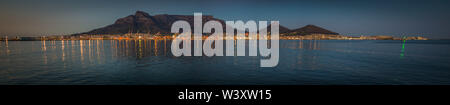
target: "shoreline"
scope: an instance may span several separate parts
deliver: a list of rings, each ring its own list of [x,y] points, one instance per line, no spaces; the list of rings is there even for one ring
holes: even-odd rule
[[[87,40],[174,40],[172,39],[65,39],[63,40],[59,39],[57,40],[7,40],[8,41],[70,41],[74,40],[72,41]],[[282,40],[342,40],[340,39],[279,39]],[[369,39],[363,40],[356,40],[352,39],[354,40],[346,40],[349,41],[373,41],[371,40],[367,40]],[[431,41],[434,40],[449,40],[450,42],[450,39],[427,39]],[[415,40],[418,41],[428,41],[426,40]],[[0,40],[2,42],[6,42],[6,40],[5,40]],[[243,39],[246,40],[254,40],[252,39]],[[190,39],[193,40],[195,39]],[[201,39],[204,40],[206,39]],[[397,40],[400,41],[402,40]],[[226,40],[225,38],[224,40]]]
[[[174,35],[157,36],[151,35],[81,35],[79,36],[52,36],[30,37],[19,37],[17,36],[13,38],[9,38],[6,36],[0,38],[0,41],[41,41],[64,40],[172,40],[178,36]],[[336,35],[318,34],[314,34],[312,35],[307,35],[299,36],[301,35],[289,36],[285,35],[279,36],[280,41],[281,40],[450,40],[450,39],[430,39],[423,37],[418,36],[414,37],[415,36],[410,36],[408,37],[404,36],[400,38],[396,37],[383,35],[375,36],[362,36],[358,37],[350,36]],[[235,36],[233,40],[242,39],[249,40],[253,40],[246,35],[246,37],[239,37]],[[202,40],[206,40],[209,36],[202,36]],[[227,40],[225,36],[223,40]],[[270,37],[266,37],[266,39],[270,39]],[[191,38],[192,41],[195,38]],[[259,38],[255,39],[259,41]]]

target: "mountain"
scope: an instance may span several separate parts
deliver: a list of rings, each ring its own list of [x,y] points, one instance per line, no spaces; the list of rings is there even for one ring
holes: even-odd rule
[[[335,35],[339,35],[339,33],[333,32],[323,28],[313,25],[307,25],[305,26],[297,29],[291,30],[292,31],[288,32],[288,35],[303,35],[318,34],[326,34]]]
[[[130,15],[126,17],[121,18],[115,21],[115,23],[104,27],[92,30],[87,32],[76,34],[73,35],[92,34],[115,34],[138,33],[149,33],[154,34],[156,33],[167,34],[171,33],[171,25],[175,22],[179,20],[183,20],[188,22],[191,26],[191,31],[193,32],[194,19],[194,15],[170,15],[164,14],[151,16],[151,15],[145,12],[141,11],[136,11],[135,15]],[[285,27],[280,25],[279,28],[279,33],[287,35],[297,35],[320,34],[329,34],[338,35],[338,33],[333,32],[314,25],[308,25],[304,27],[297,29],[291,30]],[[222,23],[223,27],[223,31],[226,31],[225,26],[225,21],[212,17],[214,16],[203,15],[202,20],[204,25],[208,21],[214,20]],[[270,32],[271,28],[270,23],[267,28],[267,31]]]
[[[96,29],[93,30],[88,32],[82,33],[80,34],[116,34],[137,33],[170,33],[171,29],[171,25],[175,22],[179,20],[184,20],[190,23],[192,29],[191,31],[193,32],[194,19],[194,15],[166,15],[168,14],[156,15],[152,16],[145,12],[141,11],[137,11],[134,15],[130,15],[126,17],[118,19],[115,23],[102,28]],[[202,18],[203,24],[211,20],[215,20],[221,22],[224,26],[225,22],[223,20],[217,19],[212,16],[207,16],[203,15]]]

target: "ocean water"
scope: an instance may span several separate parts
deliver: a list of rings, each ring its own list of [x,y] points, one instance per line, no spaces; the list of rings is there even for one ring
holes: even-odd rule
[[[227,56],[201,57],[176,57],[172,55],[170,50],[171,40],[161,40],[85,40],[83,41],[12,41],[0,43],[0,85],[450,85],[450,41],[442,40],[416,41],[371,40],[361,41],[339,40],[280,40],[280,59],[278,65],[272,68],[260,68],[261,57],[240,56],[225,57]]]

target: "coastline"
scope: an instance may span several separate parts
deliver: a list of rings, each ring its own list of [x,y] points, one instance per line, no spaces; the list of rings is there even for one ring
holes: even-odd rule
[[[167,40],[171,40],[175,38],[177,34],[171,35],[161,35],[139,34],[125,34],[123,35],[69,35],[51,36],[29,37],[20,37],[18,36],[11,38],[6,37],[8,36],[4,36],[0,38],[0,41],[32,41],[55,40]],[[368,36],[361,36],[357,37],[353,36],[335,35],[325,34],[298,35],[285,35],[281,34],[278,39],[285,40],[439,40],[437,39],[431,39],[423,37],[418,36],[400,37],[396,37],[384,35]],[[249,35],[247,34],[246,34],[246,37],[240,37],[234,36],[234,40],[240,39],[253,40],[247,36]],[[205,40],[209,37],[205,35],[201,39]],[[194,40],[193,37],[192,40]],[[225,37],[224,40],[226,40]]]

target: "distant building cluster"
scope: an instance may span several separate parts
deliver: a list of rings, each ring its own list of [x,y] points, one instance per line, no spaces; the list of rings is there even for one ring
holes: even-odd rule
[[[169,39],[173,37],[170,35],[153,34],[143,33],[134,33],[132,34],[121,34],[123,35],[115,34],[103,34],[91,35],[87,34],[75,35],[60,35],[48,36],[28,37],[23,37],[17,36],[10,38],[12,37],[5,36],[1,37],[0,40],[19,41],[27,41],[46,40],[131,40],[140,39],[144,40],[149,39]]]
[[[309,35],[294,35],[284,36],[280,36],[280,39],[295,40],[428,40],[428,38],[418,36],[416,37],[404,37],[400,38],[391,36],[384,35],[370,36],[361,36],[357,37],[353,36],[335,35],[325,34],[313,34]]]
[[[157,33],[158,34],[142,33],[128,33],[126,34],[103,34],[91,35],[87,34],[73,35],[57,35],[51,36],[29,37],[19,37],[21,36],[10,37],[4,36],[0,38],[0,40],[5,41],[3,40],[16,41],[25,41],[48,40],[142,40],[167,39],[171,39],[175,38],[178,34],[164,34],[164,35]],[[321,34],[299,35],[285,35],[281,34],[279,38],[285,40],[428,40],[428,38],[418,36],[410,37],[396,37],[384,35],[368,36],[361,36],[357,37],[353,36],[349,36],[329,34]],[[241,37],[235,36],[234,39],[252,39],[249,37],[247,32],[244,37]],[[209,35],[203,35],[202,39],[207,39]],[[271,37],[265,37],[267,39]]]

